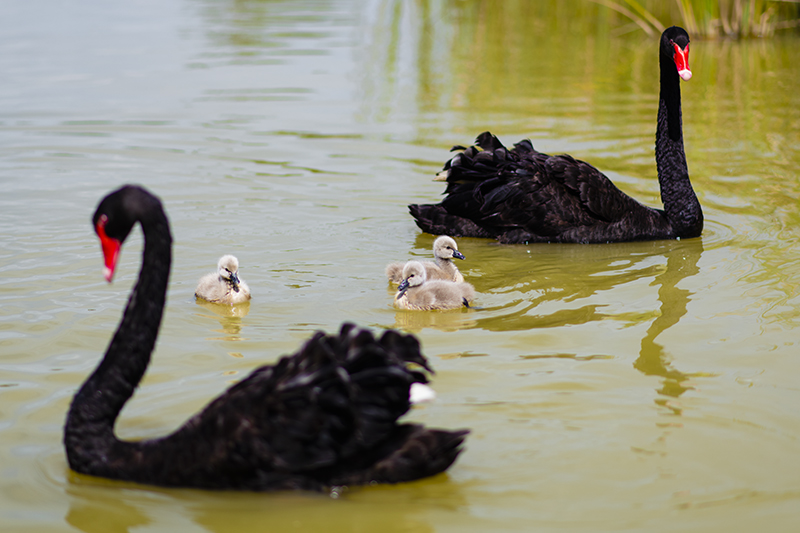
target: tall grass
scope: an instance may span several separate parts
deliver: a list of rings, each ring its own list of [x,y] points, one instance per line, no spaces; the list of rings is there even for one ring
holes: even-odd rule
[[[800,26],[800,0],[676,0],[674,5],[684,26],[691,35],[712,38],[724,36],[733,37],[765,37],[773,35],[777,30],[792,28]],[[655,35],[663,31],[665,25],[659,20],[667,20],[671,13],[664,13],[664,0],[590,0],[618,12],[631,20],[650,35]],[[663,17],[660,19],[654,11]]]

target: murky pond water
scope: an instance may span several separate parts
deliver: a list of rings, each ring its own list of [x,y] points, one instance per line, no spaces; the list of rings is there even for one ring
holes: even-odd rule
[[[430,180],[455,145],[489,128],[509,144],[528,136],[542,152],[568,152],[601,168],[624,190],[649,205],[659,205],[653,150],[658,85],[655,44],[637,33],[610,37],[607,15],[577,21],[555,7],[526,8],[525,2],[291,1],[164,0],[146,2],[12,3],[0,20],[0,273],[0,528],[4,531],[270,531],[795,530],[800,524],[800,346],[800,175],[800,39],[794,36],[750,42],[693,42],[691,82],[682,84],[687,160],[707,221],[702,238],[682,241],[601,245],[505,246],[479,239],[458,240],[467,260],[458,266],[479,292],[476,309],[451,314],[394,311],[382,268],[390,261],[429,256],[433,237],[419,232],[405,209],[408,203],[437,201],[444,187]],[[374,328],[398,327],[418,335],[435,368],[438,400],[408,415],[431,426],[473,428],[464,453],[447,475],[405,485],[352,489],[339,498],[304,494],[247,494],[155,489],[91,478],[68,471],[61,443],[62,422],[71,396],[101,357],[138,270],[141,237],[138,231],[123,252],[117,279],[110,287],[103,279],[100,251],[88,220],[104,193],[125,182],[142,183],[162,197],[173,225],[175,259],[164,323],[151,368],[117,426],[124,439],[166,434],[248,370],[296,349],[316,329],[336,330],[343,320]],[[255,298],[234,316],[194,302],[193,287],[224,252],[236,254]]]

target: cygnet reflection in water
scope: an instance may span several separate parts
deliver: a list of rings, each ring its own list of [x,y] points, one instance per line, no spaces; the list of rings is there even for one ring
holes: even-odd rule
[[[456,309],[469,306],[469,302],[474,299],[475,292],[473,286],[464,282],[453,282],[438,280],[426,281],[426,269],[420,261],[409,261],[403,269],[403,280],[400,284],[394,302],[395,307],[402,309],[415,310],[439,310]]]
[[[195,303],[207,312],[201,311],[196,314],[204,318],[215,319],[219,322],[221,329],[212,330],[225,335],[220,337],[210,337],[209,340],[213,340],[236,341],[245,340],[241,335],[241,331],[243,326],[242,318],[246,316],[250,310],[250,301],[237,305],[221,305],[198,298]]]
[[[395,322],[389,327],[407,332],[418,332],[424,329],[429,328],[441,331],[452,332],[474,328],[479,324],[473,313],[452,312],[434,312],[424,313],[411,311],[400,309],[395,312]]]
[[[420,262],[425,269],[427,280],[441,280],[457,282],[464,282],[463,276],[454,262],[453,258],[464,260],[465,256],[459,251],[455,240],[447,236],[440,236],[433,242],[434,262],[428,261]],[[403,281],[403,269],[407,263],[395,262],[386,266],[385,273],[390,282],[398,284]]]
[[[224,255],[219,259],[217,272],[209,274],[201,278],[195,292],[195,297],[214,303],[233,305],[248,301],[251,297],[248,285],[238,277],[239,261],[234,255]]]

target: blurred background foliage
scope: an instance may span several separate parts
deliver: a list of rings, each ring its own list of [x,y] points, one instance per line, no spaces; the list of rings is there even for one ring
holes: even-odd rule
[[[774,35],[776,31],[797,28],[800,23],[800,0],[572,0],[552,2],[517,0],[499,2],[492,0],[479,1],[487,9],[500,9],[502,4],[514,10],[537,12],[547,15],[555,13],[562,19],[569,19],[586,24],[604,20],[613,26],[613,32],[618,34],[640,30],[651,36],[659,34],[667,27],[674,24],[683,26],[692,36],[707,38],[732,37],[765,37]],[[456,11],[465,5],[474,5],[472,0],[452,0],[452,7]]]
[[[669,24],[664,24],[664,20],[675,20],[679,16],[684,27],[693,35],[711,38],[723,36],[738,37],[747,37],[752,36],[763,37],[772,35],[778,30],[797,27],[800,22],[798,15],[800,4],[797,0],[678,0],[671,2],[655,0],[591,0],[597,3],[604,5],[622,14],[649,34],[659,33]]]
[[[588,0],[535,1],[523,0],[380,0],[372,4],[358,62],[359,118],[367,123],[393,124],[394,136],[408,135],[415,145],[442,148],[471,142],[480,131],[490,130],[508,145],[526,136],[545,153],[571,153],[607,172],[619,184],[630,176],[653,176],[653,140],[659,88],[657,36],[650,36],[619,12]],[[797,31],[789,29],[766,39],[694,39],[689,64],[695,76],[682,86],[685,137],[692,178],[706,193],[705,201],[724,211],[753,214],[771,211],[790,228],[799,221],[796,207],[800,181],[794,178],[800,151],[800,109],[796,88],[800,82],[800,42]],[[653,15],[666,25],[683,24],[676,3],[654,2]],[[653,204],[659,203],[657,183],[653,180],[626,184],[633,195]],[[771,193],[750,203],[740,201],[755,184]],[[441,167],[424,164],[422,172],[432,175]],[[407,132],[397,125],[413,125]]]

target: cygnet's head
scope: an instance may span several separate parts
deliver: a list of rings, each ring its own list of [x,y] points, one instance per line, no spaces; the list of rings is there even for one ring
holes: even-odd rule
[[[465,256],[458,251],[457,245],[454,239],[448,236],[439,236],[434,242],[433,246],[434,256],[443,259],[449,259],[456,258],[464,260]]]
[[[398,287],[398,291],[404,291],[411,287],[421,286],[426,281],[426,272],[423,264],[418,261],[410,261],[404,266],[402,275],[403,280]]]
[[[218,266],[218,272],[221,278],[231,282],[235,290],[238,290],[238,286],[240,282],[238,275],[238,269],[239,265],[238,260],[234,255],[224,255],[219,259]]]

